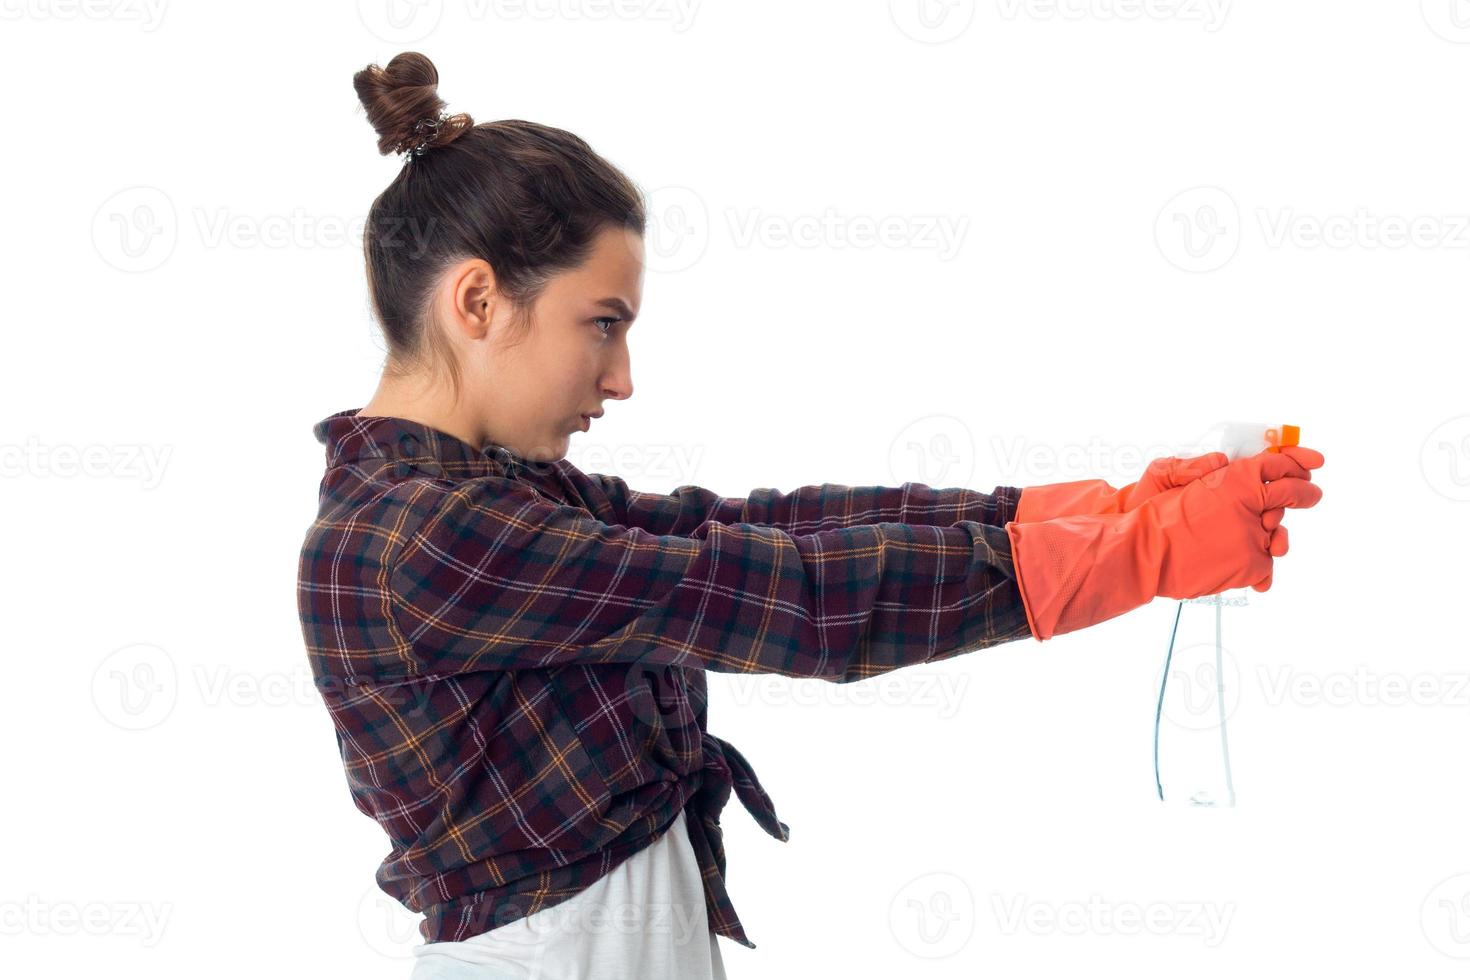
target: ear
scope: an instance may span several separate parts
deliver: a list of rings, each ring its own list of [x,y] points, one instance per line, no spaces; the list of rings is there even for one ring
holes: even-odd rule
[[[441,281],[441,297],[447,291],[448,323],[470,339],[480,339],[490,331],[498,305],[501,299],[495,289],[495,277],[489,264],[481,259],[467,259],[450,268]]]

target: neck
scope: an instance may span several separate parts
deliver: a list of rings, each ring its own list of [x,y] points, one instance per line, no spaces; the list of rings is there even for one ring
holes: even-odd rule
[[[419,423],[453,436],[478,449],[489,440],[462,405],[455,405],[450,399],[450,393],[445,386],[415,378],[394,377],[385,373],[371,399],[357,414],[364,416],[396,417]]]

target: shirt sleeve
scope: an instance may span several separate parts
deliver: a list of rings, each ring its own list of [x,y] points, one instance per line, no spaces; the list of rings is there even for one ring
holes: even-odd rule
[[[657,534],[641,527],[604,523],[582,508],[551,501],[519,481],[486,476],[448,490],[399,549],[388,572],[393,619],[410,647],[411,662],[391,669],[430,674],[546,667],[573,663],[642,662],[741,673],[770,673],[847,682],[1031,635],[1018,589],[1008,535],[1003,528],[963,519],[944,525],[882,521],[801,533],[744,521],[702,520],[682,534]]]
[[[872,523],[896,523],[947,526],[964,520],[1000,527],[1014,519],[1023,488],[999,486],[991,494],[962,488],[935,488],[919,482],[906,482],[897,487],[868,485],[850,486],[831,483],[803,486],[787,494],[772,488],[755,489],[748,497],[724,497],[696,485],[683,485],[666,494],[633,490],[621,477],[590,472],[584,476],[591,489],[583,493],[605,506],[610,521],[662,535],[686,535],[704,521],[757,524],[799,534]]]

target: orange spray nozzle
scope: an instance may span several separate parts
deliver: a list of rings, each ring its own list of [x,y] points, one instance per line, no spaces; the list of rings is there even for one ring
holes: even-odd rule
[[[1268,428],[1265,434],[1268,445],[1267,452],[1279,452],[1282,446],[1299,446],[1300,428],[1294,425],[1283,425],[1279,428]]]

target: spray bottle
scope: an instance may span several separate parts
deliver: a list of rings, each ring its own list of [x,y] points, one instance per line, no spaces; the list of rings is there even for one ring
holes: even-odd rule
[[[1235,800],[1225,723],[1234,706],[1227,700],[1226,677],[1238,679],[1239,663],[1223,642],[1225,621],[1229,619],[1231,643],[1238,650],[1269,641],[1259,616],[1251,617],[1239,612],[1266,596],[1247,587],[1180,601],[1174,613],[1169,645],[1161,676],[1154,728],[1154,765],[1156,785],[1160,801],[1191,807],[1234,807]],[[1198,442],[1179,449],[1177,455],[1192,456],[1221,451],[1232,461],[1265,451],[1278,452],[1282,446],[1298,446],[1300,431],[1297,426],[1223,421],[1206,432]],[[1162,719],[1168,722],[1164,757],[1161,776],[1160,727]],[[1166,693],[1171,676],[1175,682],[1167,702]],[[1234,683],[1228,693],[1235,694],[1240,684]]]

